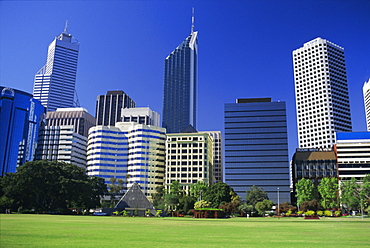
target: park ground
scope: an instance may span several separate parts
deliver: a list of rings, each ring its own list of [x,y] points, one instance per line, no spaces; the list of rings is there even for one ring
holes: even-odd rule
[[[95,216],[40,215],[36,214],[0,214],[0,247],[138,247],[370,247],[370,218],[349,218],[345,217],[335,218],[322,218],[318,220],[305,220],[301,217],[269,218],[245,218],[215,219],[173,218],[172,217],[162,218]]]

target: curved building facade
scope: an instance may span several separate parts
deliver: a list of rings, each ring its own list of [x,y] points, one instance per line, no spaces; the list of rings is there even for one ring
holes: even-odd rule
[[[32,94],[22,91],[6,87],[0,86],[0,162],[1,176],[5,175],[5,173],[12,173],[16,172],[16,168],[28,161],[32,161],[34,159],[35,151],[37,144],[37,139],[39,130],[39,126],[45,112],[45,109],[39,101],[33,98]]]

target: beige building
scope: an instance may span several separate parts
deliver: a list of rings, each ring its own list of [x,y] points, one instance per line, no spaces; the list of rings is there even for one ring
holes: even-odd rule
[[[213,174],[213,138],[207,133],[199,133],[185,133],[167,134],[166,149],[166,172],[165,187],[167,188],[173,181],[177,181],[182,185],[184,190],[188,191],[191,184],[201,181],[209,184],[215,181]]]
[[[209,134],[212,138],[213,142],[213,174],[215,182],[223,182],[223,171],[222,162],[223,164],[222,155],[222,135],[220,131],[203,131],[198,133],[205,133]]]

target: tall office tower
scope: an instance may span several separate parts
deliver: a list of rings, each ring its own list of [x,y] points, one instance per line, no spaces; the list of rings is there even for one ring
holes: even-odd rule
[[[33,161],[37,143],[37,139],[39,130],[39,126],[44,114],[45,110],[40,101],[33,98],[31,94],[18,90],[1,86],[0,87],[0,167],[0,176],[3,176],[7,173],[15,173],[17,167],[29,161]]]
[[[344,133],[337,133],[336,135],[337,141],[335,146],[337,157],[339,180],[349,180],[353,177],[360,180],[368,174],[370,174],[370,132],[348,132]]]
[[[133,122],[141,124],[159,126],[160,124],[160,117],[158,113],[154,111],[153,111],[148,107],[142,107],[140,108],[130,108],[122,109],[121,116],[122,114],[122,122]]]
[[[38,143],[36,153],[35,160],[45,160],[52,161],[56,160],[59,161],[73,164],[85,169],[87,162],[87,138],[79,134],[74,131],[74,125],[62,125],[58,126],[44,126],[40,127]]]
[[[222,135],[220,131],[204,131],[198,133],[205,133],[209,134],[212,138],[213,146],[213,174],[215,182],[223,182],[223,171],[222,166],[223,162],[222,157]]]
[[[343,48],[331,42],[321,38],[318,38],[306,43],[300,48],[293,51],[294,73],[296,104],[299,144],[299,148],[331,148],[335,143],[335,132],[350,132],[352,129],[345,61]]]
[[[40,100],[42,104],[46,107],[47,111],[54,111],[58,108],[69,108],[75,106],[74,101],[77,67],[79,47],[79,42],[67,31],[68,23],[66,23],[66,27],[62,33],[51,42],[48,48],[47,62],[36,74],[35,76],[33,92],[34,98]]]
[[[163,186],[165,174],[165,144],[166,136],[165,129],[157,126],[134,123],[119,122],[115,125],[127,135],[129,144],[128,147],[129,148],[127,169],[127,187],[130,188],[135,183],[139,184],[144,194],[151,200],[152,194],[156,192],[156,187]]]
[[[364,83],[363,88],[363,94],[365,110],[366,115],[367,131],[370,131],[370,77],[368,81]]]
[[[247,190],[254,185],[263,188],[268,195],[269,199],[276,203],[279,191],[280,202],[290,202],[290,176],[288,152],[287,127],[286,116],[286,106],[285,102],[272,102],[270,98],[255,98],[253,99],[237,99],[236,103],[225,104],[225,183],[231,186],[239,196],[245,199]]]
[[[121,113],[122,109],[129,108],[135,108],[136,104],[126,93],[121,90],[114,91],[108,91],[106,95],[100,95],[97,97],[96,108],[96,125],[114,126],[116,122],[120,122],[122,118]]]
[[[87,138],[88,136],[88,132],[91,127],[95,125],[96,120],[93,116],[89,114],[87,110],[79,107],[80,108],[59,108],[55,111],[47,112],[46,117],[46,126],[58,126],[73,125],[73,130],[74,132]]]
[[[162,127],[166,128],[167,133],[178,133],[191,124],[196,129],[197,90],[198,64],[198,32],[194,30],[194,20],[193,22],[191,33],[165,60],[164,79],[163,116]]]
[[[213,144],[212,137],[208,134],[195,132],[193,133],[185,133],[167,134],[166,151],[167,149],[166,170],[166,175],[165,186],[168,188],[173,181],[178,181],[184,190],[188,192],[191,184],[197,183],[198,181],[202,181],[208,184],[214,183],[213,170]]]
[[[122,179],[126,182],[129,189],[135,182],[139,184],[144,193],[149,199],[154,192],[157,186],[163,185],[165,166],[165,129],[160,127],[129,122],[117,122],[115,127],[111,126],[96,126],[91,128],[89,133],[88,148],[88,163],[87,174],[93,176],[98,176],[104,178],[106,183],[110,184],[109,179],[113,177],[118,179]]]

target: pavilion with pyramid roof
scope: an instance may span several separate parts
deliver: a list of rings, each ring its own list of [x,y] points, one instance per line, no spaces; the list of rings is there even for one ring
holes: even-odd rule
[[[116,210],[120,212],[124,210],[130,215],[145,216],[146,216],[146,211],[149,210],[152,215],[156,215],[156,210],[152,204],[147,198],[141,190],[140,186],[136,183],[133,183],[133,184],[130,189],[126,192],[120,200],[115,207]]]

